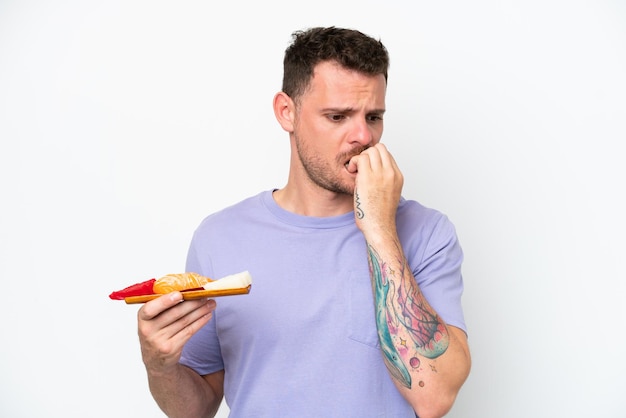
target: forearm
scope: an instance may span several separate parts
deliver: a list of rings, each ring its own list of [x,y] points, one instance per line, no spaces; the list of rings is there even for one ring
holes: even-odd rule
[[[430,305],[420,290],[408,265],[396,234],[392,232],[366,237],[368,245],[368,257],[375,299],[377,328],[385,363],[398,389],[416,411],[421,418],[442,416],[450,409],[459,390],[469,373],[470,359],[464,334],[461,330],[447,325]]]
[[[396,229],[397,212],[403,184],[403,176],[394,159],[383,144],[379,143],[351,159],[347,170],[356,174],[354,200],[355,222],[364,235],[367,246],[376,313],[376,324],[384,361],[399,391],[421,418],[441,417],[450,409],[459,390],[469,373],[470,361],[469,352],[463,331],[445,324],[423,295],[406,260]],[[439,248],[432,251],[443,251]]]
[[[170,418],[183,417],[212,417],[216,414],[223,396],[215,391],[204,378],[185,366],[177,365],[172,371],[166,374],[148,372],[148,378],[151,394],[164,413]]]

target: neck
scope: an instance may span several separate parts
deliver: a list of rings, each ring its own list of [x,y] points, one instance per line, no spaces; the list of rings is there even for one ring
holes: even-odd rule
[[[312,184],[308,184],[295,187],[289,183],[283,188],[275,191],[273,194],[274,199],[280,207],[288,211],[304,216],[325,217],[338,216],[349,212],[353,210],[353,196],[329,191]]]

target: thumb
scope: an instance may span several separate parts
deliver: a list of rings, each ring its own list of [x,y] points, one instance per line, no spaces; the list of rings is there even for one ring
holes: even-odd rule
[[[353,156],[346,165],[346,170],[347,168],[348,172],[353,173],[353,174],[358,172],[358,162],[359,156],[357,155],[358,156]]]

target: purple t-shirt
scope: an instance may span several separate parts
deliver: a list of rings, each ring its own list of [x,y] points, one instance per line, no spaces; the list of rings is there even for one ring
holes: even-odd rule
[[[253,276],[250,294],[217,298],[217,307],[212,320],[189,341],[184,349],[181,362],[203,375],[225,369],[225,399],[233,417],[341,417],[352,416],[415,417],[413,410],[396,389],[384,364],[378,340],[374,312],[374,305],[364,237],[355,224],[353,213],[327,218],[300,216],[284,210],[275,203],[271,191],[266,191],[205,218],[194,234],[189,250],[186,270],[217,278],[247,270]],[[402,198],[397,213],[397,225],[401,242],[410,266],[422,292],[444,321],[465,330],[461,301],[463,287],[461,269],[463,255],[453,226],[444,214]]]

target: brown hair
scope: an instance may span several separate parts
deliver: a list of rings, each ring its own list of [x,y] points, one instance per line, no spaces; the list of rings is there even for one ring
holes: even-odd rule
[[[389,61],[388,52],[382,42],[360,32],[356,30],[333,27],[317,27],[302,31],[297,31],[292,34],[292,42],[285,52],[283,64],[284,70],[282,90],[295,101],[306,91],[312,77],[315,66],[321,62],[332,61],[339,63],[344,68],[370,75],[383,74],[387,81]]]

